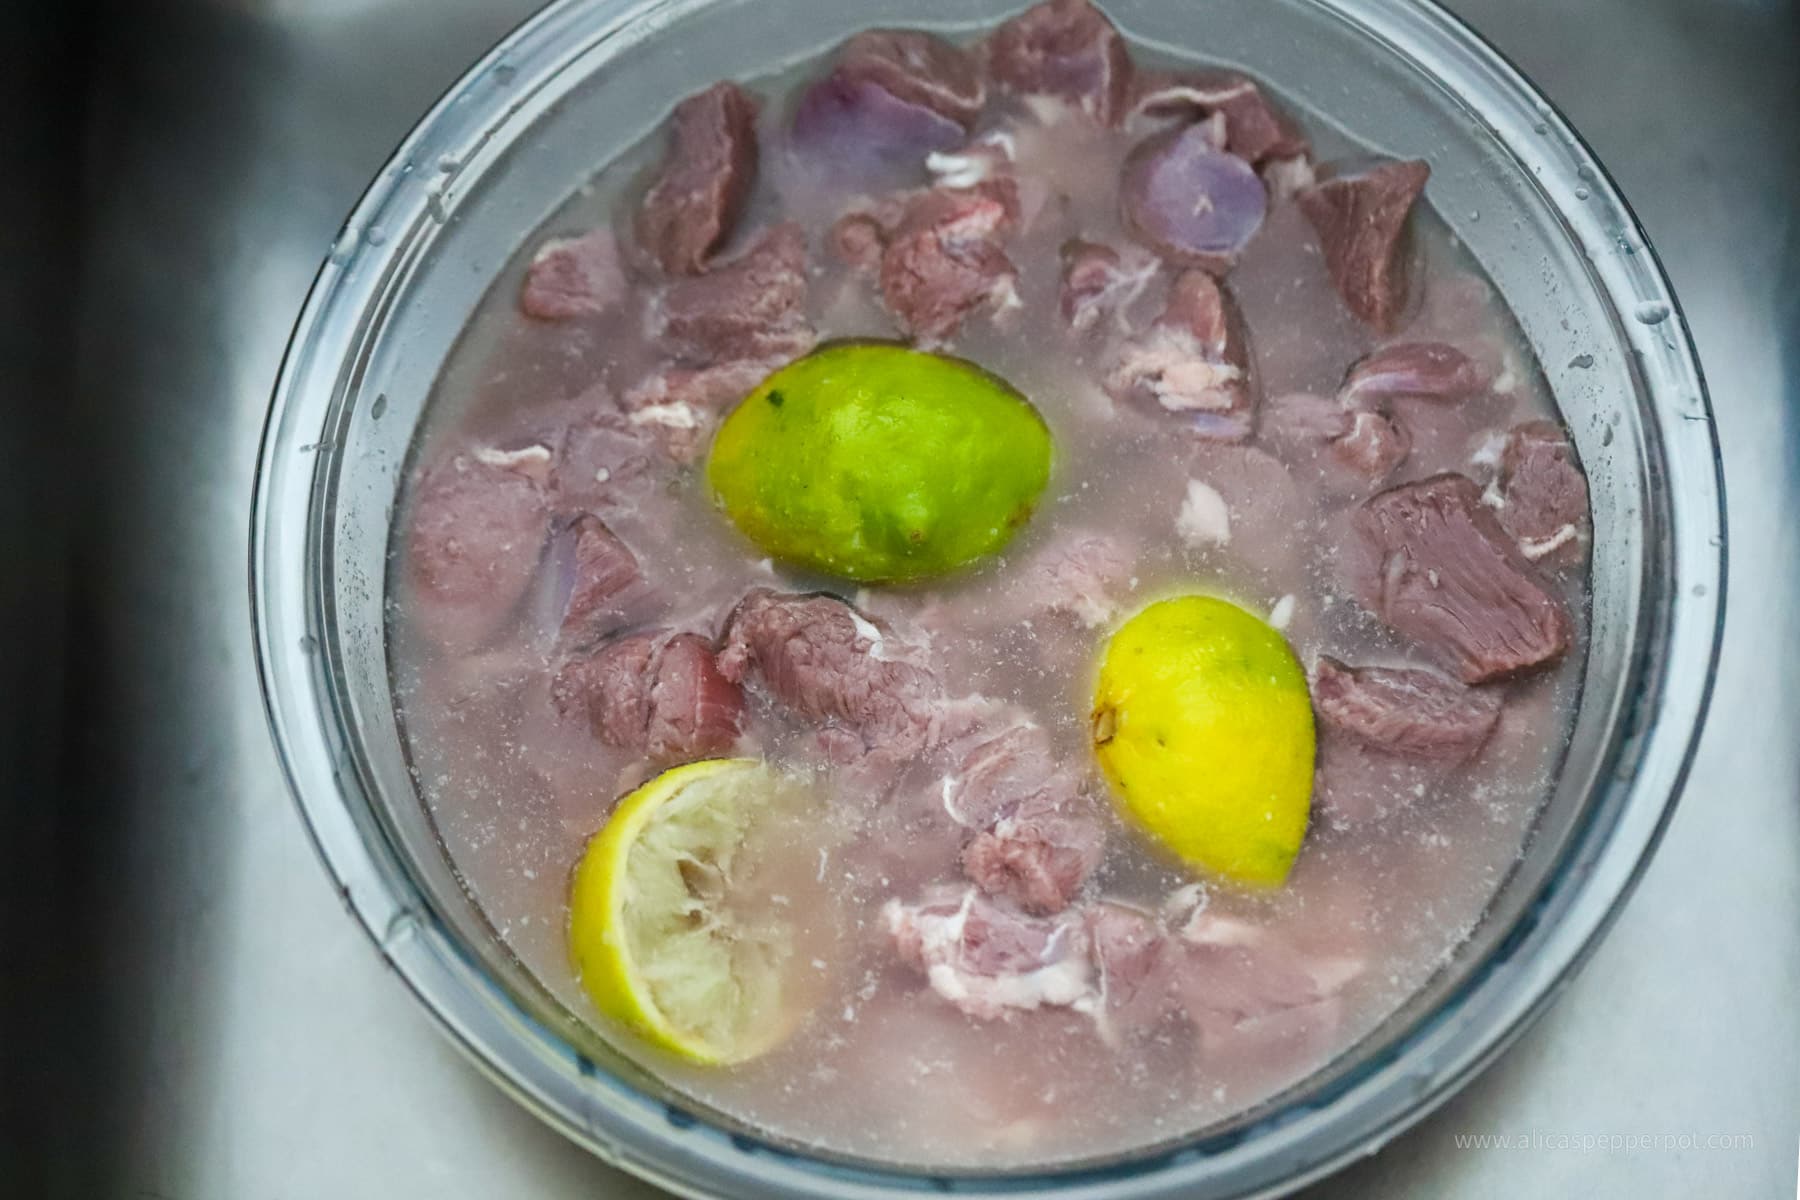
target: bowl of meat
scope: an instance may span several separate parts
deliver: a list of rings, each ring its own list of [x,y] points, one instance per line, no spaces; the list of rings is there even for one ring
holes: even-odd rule
[[[561,0],[515,32],[444,96],[373,183],[322,266],[277,384],[258,475],[251,582],[267,708],[291,787],[346,904],[456,1044],[541,1117],[609,1161],[688,1196],[872,1197],[925,1191],[1193,1198],[1276,1194],[1381,1146],[1493,1061],[1577,969],[1628,894],[1675,802],[1706,707],[1723,603],[1722,484],[1698,362],[1653,251],[1590,151],[1511,66],[1440,9],[1399,0],[925,0]]]

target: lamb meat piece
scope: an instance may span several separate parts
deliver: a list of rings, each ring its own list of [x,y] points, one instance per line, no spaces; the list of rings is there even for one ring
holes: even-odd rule
[[[655,178],[637,210],[636,231],[639,244],[668,274],[693,276],[705,270],[712,254],[730,237],[744,209],[754,183],[758,165],[758,148],[755,126],[759,102],[738,84],[723,81],[680,102],[674,109],[667,150]]]
[[[1097,998],[1085,920],[1075,912],[1048,918],[1032,917],[971,888],[935,890],[911,905],[891,900],[884,906],[883,917],[900,959],[923,971],[933,990],[972,1018],[994,1019],[1011,1011],[1063,1006],[1089,1011]]]
[[[877,274],[884,303],[907,336],[926,347],[950,341],[968,318],[981,310],[996,312],[1017,304],[1017,270],[999,242],[1018,221],[1017,191],[1010,180],[993,180],[968,189],[934,188],[919,193],[908,202],[896,226],[886,236]]]
[[[1359,600],[1396,631],[1416,642],[1466,683],[1479,683],[1518,674],[1556,660],[1569,649],[1573,628],[1563,603],[1551,594],[1481,499],[1480,489],[1464,475],[1444,473],[1386,490],[1363,502],[1350,521],[1357,543],[1347,548],[1350,579]]]
[[[645,607],[652,593],[635,554],[599,517],[583,512],[554,532],[545,559],[547,618],[541,623],[557,630],[558,639],[568,646],[589,643],[618,631]]]
[[[1260,228],[1267,213],[1267,189],[1248,160],[1216,148],[1213,131],[1204,123],[1156,133],[1135,147],[1125,161],[1120,186],[1120,204],[1125,225],[1136,236],[1171,261],[1221,274],[1227,272]]]
[[[1125,310],[1141,292],[1158,270],[1157,260],[1135,247],[1128,246],[1122,251],[1104,243],[1073,238],[1064,242],[1060,250],[1061,264],[1059,303],[1062,319],[1071,330],[1082,332],[1095,328],[1104,321],[1121,319]]]
[[[886,231],[881,221],[867,212],[852,212],[838,219],[832,226],[827,237],[827,245],[836,257],[854,270],[871,274],[878,272],[886,241]]]
[[[526,316],[545,321],[562,321],[597,316],[622,305],[628,288],[616,239],[610,230],[598,229],[578,237],[550,239],[539,248],[528,267],[520,296],[520,309]]]
[[[1498,723],[1503,697],[1495,690],[1470,688],[1430,670],[1374,667],[1352,668],[1329,656],[1321,656],[1315,669],[1312,685],[1313,705],[1323,727],[1346,734],[1370,746],[1404,757],[1459,764],[1467,761],[1486,741]]]
[[[1001,25],[986,41],[988,75],[1002,86],[1021,94],[1052,96],[1065,101],[1104,125],[1121,121],[1130,107],[1133,67],[1126,44],[1116,28],[1089,0],[1045,0]]]
[[[567,660],[552,681],[551,698],[561,715],[585,715],[595,736],[604,743],[640,754],[657,764],[695,759],[728,752],[743,730],[744,702],[741,689],[719,671],[712,643],[696,633],[653,631],[616,639],[588,655]]]
[[[535,444],[514,450],[477,447],[444,457],[415,480],[406,540],[406,574],[413,591],[415,620],[426,635],[444,648],[458,652],[474,651],[497,636],[516,613],[535,576],[550,529],[550,510],[544,487],[552,455],[547,447]]]
[[[1407,307],[1410,267],[1406,243],[1407,219],[1428,178],[1430,166],[1422,161],[1382,160],[1366,166],[1339,165],[1320,168],[1316,184],[1298,193],[1295,199],[1317,233],[1331,277],[1347,309],[1360,320],[1381,332],[1392,332],[1398,325]]]
[[[1104,847],[1105,833],[1073,775],[1060,772],[1044,789],[1027,794],[1016,807],[966,844],[961,861],[965,875],[990,895],[1007,897],[1027,912],[1046,914],[1064,911],[1099,863]]]
[[[1027,611],[998,614],[1005,621],[1030,621],[1044,615],[1071,617],[1089,630],[1105,624],[1117,613],[1117,597],[1127,589],[1134,565],[1132,554],[1112,536],[1077,529],[1051,539],[1024,565],[1023,572],[1028,584],[1015,590],[1015,596],[1027,598],[1031,607]]]
[[[810,351],[818,338],[806,315],[808,261],[805,237],[797,225],[786,223],[767,230],[739,257],[699,275],[675,279],[662,292],[652,311],[652,332],[664,349],[686,363],[704,366],[752,360],[780,365]]]
[[[1217,1067],[1225,1058],[1255,1058],[1276,1052],[1281,1045],[1303,1035],[1309,1045],[1321,1045],[1340,1017],[1338,993],[1366,968],[1360,956],[1326,960],[1303,955],[1280,935],[1238,918],[1205,910],[1188,923],[1179,936],[1175,986],[1187,1014],[1200,1030],[1203,1060]]]
[[[755,671],[773,696],[801,718],[835,726],[859,739],[865,749],[903,758],[926,747],[933,739],[942,710],[942,688],[934,673],[892,631],[872,621],[843,600],[825,594],[799,595],[758,588],[746,593],[727,620],[719,667],[729,681],[742,683]]]
[[[640,510],[655,485],[651,465],[655,446],[644,428],[633,425],[609,394],[593,397],[588,409],[563,427],[551,465],[548,490],[558,509],[565,512],[593,511],[608,514]]]
[[[1260,415],[1260,437],[1294,464],[1313,466],[1326,490],[1339,496],[1360,493],[1390,476],[1411,453],[1412,440],[1408,427],[1383,410],[1347,402],[1342,392],[1332,399],[1307,393],[1291,393],[1264,401]]]
[[[942,807],[958,823],[970,829],[985,829],[1016,809],[1026,796],[1060,785],[1060,770],[1046,729],[1022,713],[1004,707],[942,744],[941,753],[951,768],[942,781]]]
[[[874,84],[900,101],[928,110],[968,130],[973,126],[986,102],[986,89],[979,64],[971,53],[933,34],[914,30],[871,30],[854,35],[839,49],[836,71],[845,78]]]
[[[1133,91],[1132,112],[1154,116],[1196,114],[1221,118],[1225,131],[1219,147],[1256,165],[1270,159],[1291,159],[1307,154],[1311,147],[1301,128],[1269,101],[1255,81],[1234,71],[1201,70],[1180,73],[1148,72],[1138,74]]]
[[[1096,1014],[1104,1036],[1114,1038],[1138,1032],[1155,1024],[1172,1007],[1177,953],[1161,922],[1153,915],[1122,904],[1102,901],[1087,910],[1086,917],[1099,997]]]
[[[788,132],[787,145],[792,156],[831,185],[869,188],[916,172],[920,160],[933,152],[952,149],[962,143],[967,133],[961,124],[928,108],[902,99],[873,80],[839,67],[811,86],[800,97]]]
[[[1347,407],[1383,411],[1386,403],[1398,397],[1421,398],[1448,402],[1467,399],[1485,392],[1489,381],[1485,370],[1460,349],[1439,342],[1407,342],[1387,345],[1370,353],[1350,367],[1338,396]]]
[[[1195,435],[1208,440],[1235,442],[1250,438],[1254,417],[1248,351],[1241,321],[1230,298],[1219,283],[1203,271],[1189,269],[1175,279],[1163,314],[1146,333],[1123,344],[1106,380],[1107,393],[1121,403],[1135,402],[1181,416]]]
[[[1492,689],[1471,689],[1433,671],[1406,668],[1352,668],[1323,655],[1316,666],[1311,689],[1318,722],[1318,761],[1314,796],[1317,812],[1338,827],[1350,827],[1406,809],[1487,743],[1500,719],[1503,697]]]
[[[1549,565],[1569,564],[1580,559],[1583,536],[1588,524],[1589,499],[1585,479],[1563,430],[1553,421],[1541,420],[1521,424],[1509,432],[1501,458],[1499,485],[1503,502],[1498,514],[1502,525],[1513,536],[1526,558]]]

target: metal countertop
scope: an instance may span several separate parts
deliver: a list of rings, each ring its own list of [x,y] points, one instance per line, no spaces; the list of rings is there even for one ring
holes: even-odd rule
[[[73,541],[63,787],[46,896],[66,992],[40,1022],[43,1195],[165,1198],[653,1196],[539,1125],[454,1053],[343,911],[285,792],[263,722],[244,602],[247,511],[257,438],[282,346],[321,255],[367,178],[437,93],[533,6],[528,0],[163,0],[118,8],[104,24],[91,105],[76,382],[67,459]],[[1483,1078],[1419,1128],[1310,1193],[1319,1196],[1786,1196],[1794,1193],[1800,1106],[1800,524],[1800,310],[1791,281],[1800,273],[1800,91],[1792,67],[1800,10],[1781,0],[1464,0],[1454,6],[1524,67],[1588,137],[1642,217],[1687,310],[1709,376],[1726,459],[1733,559],[1727,640],[1712,719],[1688,791],[1655,862],[1608,940],[1545,1020]],[[1461,1133],[1751,1135],[1750,1149],[1623,1151],[1457,1149]]]

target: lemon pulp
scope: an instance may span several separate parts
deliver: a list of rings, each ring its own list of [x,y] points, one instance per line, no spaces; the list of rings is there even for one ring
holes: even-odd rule
[[[712,759],[676,767],[657,776],[624,798],[601,830],[591,839],[575,871],[570,898],[569,942],[579,981],[598,1009],[650,1043],[697,1064],[730,1064],[763,1054],[790,1033],[807,1006],[794,967],[800,944],[808,935],[792,909],[772,900],[794,864],[784,861],[811,800],[805,790],[756,759]]]

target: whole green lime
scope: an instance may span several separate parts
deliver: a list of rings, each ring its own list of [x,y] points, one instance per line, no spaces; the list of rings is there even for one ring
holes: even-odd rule
[[[900,582],[940,575],[1000,549],[1029,517],[1048,479],[1052,455],[1051,436],[1036,409],[1008,383],[966,361],[886,343],[858,342],[829,345],[773,373],[726,418],[715,437],[707,466],[708,479],[724,511],[743,533],[771,556],[827,573],[865,582]]]

